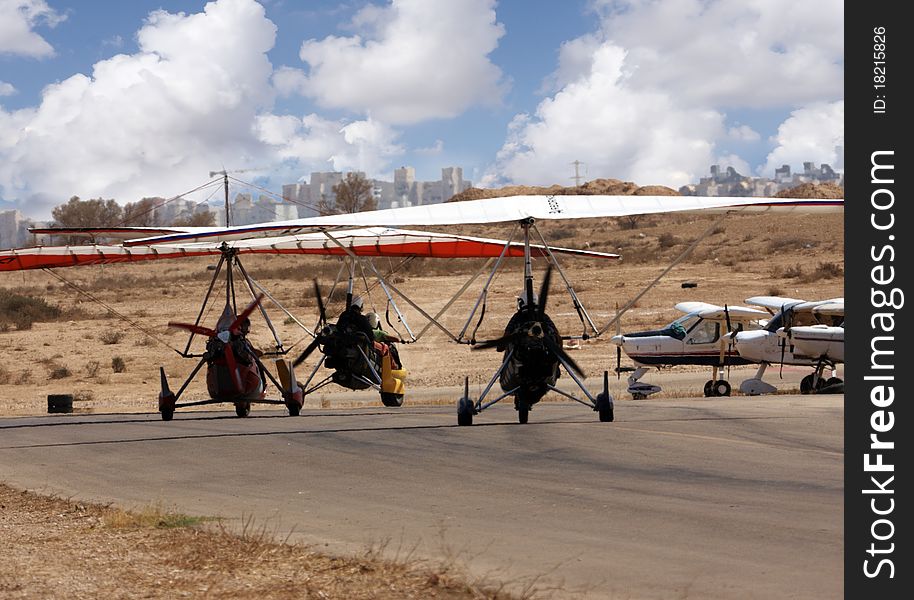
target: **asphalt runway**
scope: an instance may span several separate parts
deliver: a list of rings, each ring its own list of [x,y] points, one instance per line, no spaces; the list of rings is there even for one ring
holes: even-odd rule
[[[177,412],[172,422],[162,422],[157,414],[57,415],[0,419],[0,480],[21,488],[137,509],[157,502],[188,515],[220,515],[239,527],[254,525],[329,552],[359,552],[384,546],[389,556],[427,558],[464,566],[472,573],[514,588],[536,584],[548,598],[837,598],[843,596],[843,395],[803,396],[780,396],[617,401],[615,423],[600,423],[593,411],[575,403],[551,403],[534,406],[528,425],[518,425],[511,403],[500,404],[476,417],[473,427],[457,427],[455,406],[305,410],[299,418],[256,407],[248,419],[235,418],[234,412]]]

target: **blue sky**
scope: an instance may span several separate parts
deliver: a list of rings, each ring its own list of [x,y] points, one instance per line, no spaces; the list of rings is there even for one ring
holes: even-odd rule
[[[606,177],[674,187],[699,179],[712,163],[733,166],[745,174],[770,174],[783,163],[799,170],[803,161],[826,162],[843,171],[843,3],[835,0],[797,3],[785,0],[577,0],[561,3],[543,0],[356,0],[341,2],[276,0],[152,1],[0,0],[0,207],[15,207],[39,219],[72,195],[132,202],[146,196],[172,196],[205,182],[210,169],[256,169],[244,175],[273,191],[314,171],[359,170],[390,181],[394,167],[413,165],[419,179],[437,179],[443,166],[460,166],[476,186],[570,183],[575,159],[583,162],[587,179]]]

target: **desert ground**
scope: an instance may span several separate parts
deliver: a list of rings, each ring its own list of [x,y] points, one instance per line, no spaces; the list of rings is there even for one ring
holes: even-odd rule
[[[0,323],[0,342],[5,360],[0,365],[0,418],[46,414],[48,394],[73,394],[76,413],[156,413],[160,365],[164,367],[173,389],[181,384],[196,362],[179,356],[188,334],[166,326],[169,321],[194,322],[211,277],[214,259],[180,260],[0,274],[0,290],[41,299],[60,310],[60,316],[20,328],[13,323]],[[591,258],[560,258],[563,269],[598,327],[604,325],[709,227],[713,232],[622,317],[622,331],[656,328],[680,316],[672,307],[684,299],[734,305],[753,295],[780,295],[811,300],[844,296],[844,214],[812,215],[733,215],[718,223],[715,216],[646,216],[633,223],[620,220],[545,223],[540,228],[551,244],[620,253],[623,260],[610,262]],[[416,342],[402,345],[400,352],[409,374],[405,404],[455,404],[465,377],[478,395],[502,357],[493,350],[477,352],[451,342],[432,326]],[[312,328],[318,316],[311,281],[317,277],[326,291],[331,286],[341,264],[334,259],[259,256],[242,258],[247,271],[299,320]],[[430,313],[435,314],[483,263],[475,260],[417,260],[398,266],[398,259],[375,261],[381,271],[392,271],[391,281]],[[41,497],[16,501],[17,490],[3,490],[3,504],[18,502],[45,511],[6,517],[12,528],[34,527],[30,543],[10,536],[10,526],[3,542],[33,544],[31,552],[41,552],[48,514],[70,515],[80,523],[103,516],[72,501],[50,506]],[[522,263],[513,259],[497,274],[488,297],[485,317],[475,336],[481,340],[499,337],[514,308],[514,299],[522,284]],[[703,367],[651,373],[644,379],[662,384],[665,391],[646,400],[633,401],[625,393],[625,378],[610,377],[610,390],[619,402],[631,403],[700,396]],[[603,372],[616,368],[615,347],[609,342],[613,329],[568,351],[588,374],[587,383],[596,392]],[[331,385],[306,398],[305,409],[335,409],[355,405],[382,406],[375,393],[354,394]],[[548,310],[563,334],[574,335],[583,331],[560,277],[553,277]],[[283,312],[268,302],[265,306],[290,358],[297,356],[311,338]],[[485,277],[481,277],[441,320],[452,332],[462,328]],[[425,573],[443,597],[497,597],[497,593],[465,588],[456,591]],[[797,393],[800,373],[786,368],[783,381],[772,368],[766,378],[779,386],[779,393]],[[250,339],[264,351],[276,346],[263,320],[255,315]],[[39,597],[39,588],[3,579],[0,588],[15,597]],[[368,306],[384,316],[388,302],[379,287],[364,293],[364,283],[358,283]],[[400,301],[410,329],[416,334],[427,325],[418,312]],[[224,296],[219,296],[205,311],[201,323],[213,326],[224,304]],[[200,377],[188,389],[182,401],[206,398],[205,384]],[[510,234],[507,227],[478,227],[464,233],[500,237]],[[295,597],[278,583],[275,591],[266,596],[220,595],[216,597]],[[407,593],[358,597],[431,597],[420,587]],[[737,383],[752,370],[733,373],[735,403],[740,402]],[[397,322],[391,309],[391,321],[402,337],[408,337],[406,325]],[[546,265],[539,259],[534,264],[537,285]],[[309,372],[313,357],[298,370],[300,380]],[[239,288],[238,305],[245,305],[250,298]],[[338,314],[342,304],[330,303],[329,315]],[[199,338],[191,350],[203,349]],[[631,365],[623,355],[622,366]]]

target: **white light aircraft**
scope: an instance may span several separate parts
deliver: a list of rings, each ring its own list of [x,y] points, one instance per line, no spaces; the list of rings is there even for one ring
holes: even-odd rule
[[[712,377],[704,385],[704,396],[730,396],[731,385],[723,376],[724,367],[749,364],[749,360],[742,357],[733,348],[727,337],[727,332],[760,329],[760,321],[769,317],[767,312],[743,306],[720,306],[702,302],[687,301],[676,304],[675,309],[686,314],[658,330],[650,330],[616,335],[610,340],[617,345],[617,371],[621,371],[619,366],[621,350],[635,362],[635,369],[628,378],[628,391],[634,399],[643,399],[662,390],[661,386],[639,381],[651,367],[659,368],[685,365],[712,366]]]
[[[751,395],[756,395],[776,392],[776,387],[761,380],[767,368],[771,364],[813,366],[813,372],[801,380],[800,390],[802,394],[817,393],[843,393],[843,380],[836,376],[836,365],[844,362],[844,298],[838,298],[811,302],[790,298],[771,296],[759,296],[746,299],[747,304],[765,308],[772,316],[762,330],[735,332],[732,336],[733,344],[741,357],[760,365],[755,376],[742,382],[739,390]],[[832,370],[831,377],[824,377],[826,367]]]

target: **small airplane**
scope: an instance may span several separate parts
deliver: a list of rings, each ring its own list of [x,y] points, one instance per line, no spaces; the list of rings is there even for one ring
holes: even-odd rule
[[[662,390],[660,386],[638,381],[652,367],[658,368],[685,365],[712,366],[712,377],[704,385],[704,397],[730,396],[731,384],[721,376],[725,367],[750,364],[749,360],[739,355],[727,337],[728,332],[761,329],[760,321],[770,316],[766,311],[740,306],[720,306],[703,302],[688,301],[676,304],[675,309],[686,314],[660,329],[615,335],[610,341],[617,346],[617,373],[622,371],[619,365],[622,351],[635,362],[635,368],[628,378],[628,391],[634,399],[643,399]]]
[[[261,293],[237,316],[228,302],[214,329],[195,324],[175,322],[168,322],[169,327],[184,329],[192,333],[207,336],[206,350],[196,368],[176,394],[170,390],[164,369],[160,366],[161,391],[159,397],[159,411],[164,421],[172,420],[175,408],[215,403],[233,403],[238,417],[245,417],[249,415],[252,403],[286,404],[290,415],[298,415],[303,404],[304,397],[302,388],[295,383],[293,371],[282,362],[278,362],[281,383],[275,380],[260,360],[261,353],[252,346],[246,337],[250,327],[250,315],[260,304],[265,296]],[[210,399],[201,401],[178,403],[178,399],[204,363],[207,365],[206,382]],[[278,388],[283,391],[284,400],[269,400],[265,396],[267,377],[271,378]]]
[[[393,352],[387,344],[375,340],[373,330],[366,316],[361,314],[363,298],[353,296],[350,277],[350,290],[347,294],[346,307],[336,324],[327,324],[325,308],[318,282],[314,280],[314,287],[320,313],[316,337],[293,362],[293,368],[305,361],[316,349],[320,349],[322,356],[305,382],[305,396],[330,383],[335,383],[343,387],[354,390],[373,388],[379,392],[382,403],[388,407],[401,407],[404,399],[407,371],[394,362]],[[313,386],[308,387],[322,365],[333,370],[332,374]]]
[[[562,339],[553,321],[546,313],[546,309],[552,266],[546,271],[538,296],[534,294],[528,259],[523,293],[518,298],[518,308],[506,327],[504,335],[498,339],[476,343],[472,346],[473,350],[493,348],[505,353],[502,363],[479,398],[474,402],[469,394],[469,378],[465,378],[464,395],[458,402],[458,426],[472,425],[474,416],[508,396],[513,396],[519,423],[526,424],[532,407],[551,391],[591,407],[598,415],[601,422],[614,421],[614,402],[608,390],[608,373],[604,373],[604,390],[594,398],[582,383],[583,371],[562,347]],[[562,367],[589,399],[588,403],[555,387]],[[487,403],[482,403],[497,379],[504,393]]]
[[[733,332],[732,341],[740,356],[760,366],[755,376],[742,382],[739,389],[750,396],[775,392],[776,388],[761,379],[770,364],[813,366],[813,373],[801,379],[800,390],[802,394],[819,393],[843,393],[843,380],[836,376],[836,364],[844,362],[844,298],[838,298],[810,302],[791,298],[771,296],[759,296],[746,299],[747,304],[763,307],[772,315],[762,330]],[[830,377],[823,376],[827,366],[833,372]]]

